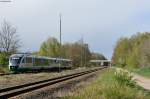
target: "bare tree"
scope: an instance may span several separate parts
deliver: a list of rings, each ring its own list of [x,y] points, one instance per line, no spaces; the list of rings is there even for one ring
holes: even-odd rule
[[[11,24],[4,20],[1,27],[0,32],[0,52],[13,53],[17,51],[20,46],[20,40],[18,39],[18,35],[16,34],[17,32],[16,33],[16,28],[11,25]]]

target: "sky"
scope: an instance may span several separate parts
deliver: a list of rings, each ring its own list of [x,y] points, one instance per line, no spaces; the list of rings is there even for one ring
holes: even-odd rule
[[[62,15],[62,39],[63,43],[70,42],[74,42],[80,40],[83,36],[84,42],[89,44],[91,51],[101,53],[105,55],[109,59],[111,59],[113,52],[115,46],[117,41],[121,37],[129,37],[139,32],[150,32],[150,0],[10,0],[13,2],[0,2],[0,22],[3,22],[4,19],[10,23],[17,28],[17,33],[20,37],[22,46],[20,50],[26,52],[38,51],[42,42],[46,40],[48,37],[52,37],[59,38],[59,13],[63,14]]]

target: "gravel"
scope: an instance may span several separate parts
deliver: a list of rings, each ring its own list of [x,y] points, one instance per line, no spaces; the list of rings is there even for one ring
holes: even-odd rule
[[[79,69],[69,70],[65,70],[59,73],[57,72],[50,72],[34,73],[18,74],[7,75],[1,76],[0,77],[0,89],[1,89],[13,86],[24,84],[33,82],[38,81],[44,80],[46,79],[55,77],[65,75],[72,73],[79,72],[86,69],[87,68],[77,68]]]
[[[84,87],[85,87],[91,83],[96,77],[96,73],[91,73],[93,74],[89,74],[81,77],[76,78],[66,81],[62,82],[58,84],[53,84],[55,85],[45,87],[31,92],[23,94],[19,96],[11,98],[12,99],[60,99],[65,96],[71,95],[73,93],[77,90],[79,90]]]

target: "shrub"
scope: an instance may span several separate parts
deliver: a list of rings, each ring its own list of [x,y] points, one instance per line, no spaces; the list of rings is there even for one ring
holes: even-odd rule
[[[0,66],[7,66],[8,64],[9,59],[8,58],[9,55],[5,53],[0,53]]]
[[[120,69],[122,68],[117,68],[115,71],[114,77],[116,80],[118,84],[122,86],[122,85],[126,85],[132,87],[136,85],[136,83],[133,79],[132,81],[133,75],[132,77],[131,73],[126,70]]]

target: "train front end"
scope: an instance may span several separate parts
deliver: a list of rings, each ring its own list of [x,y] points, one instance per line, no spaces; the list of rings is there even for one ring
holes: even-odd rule
[[[9,61],[9,69],[12,71],[17,71],[17,70],[19,67],[21,60],[23,56],[22,54],[14,54],[10,56]]]

